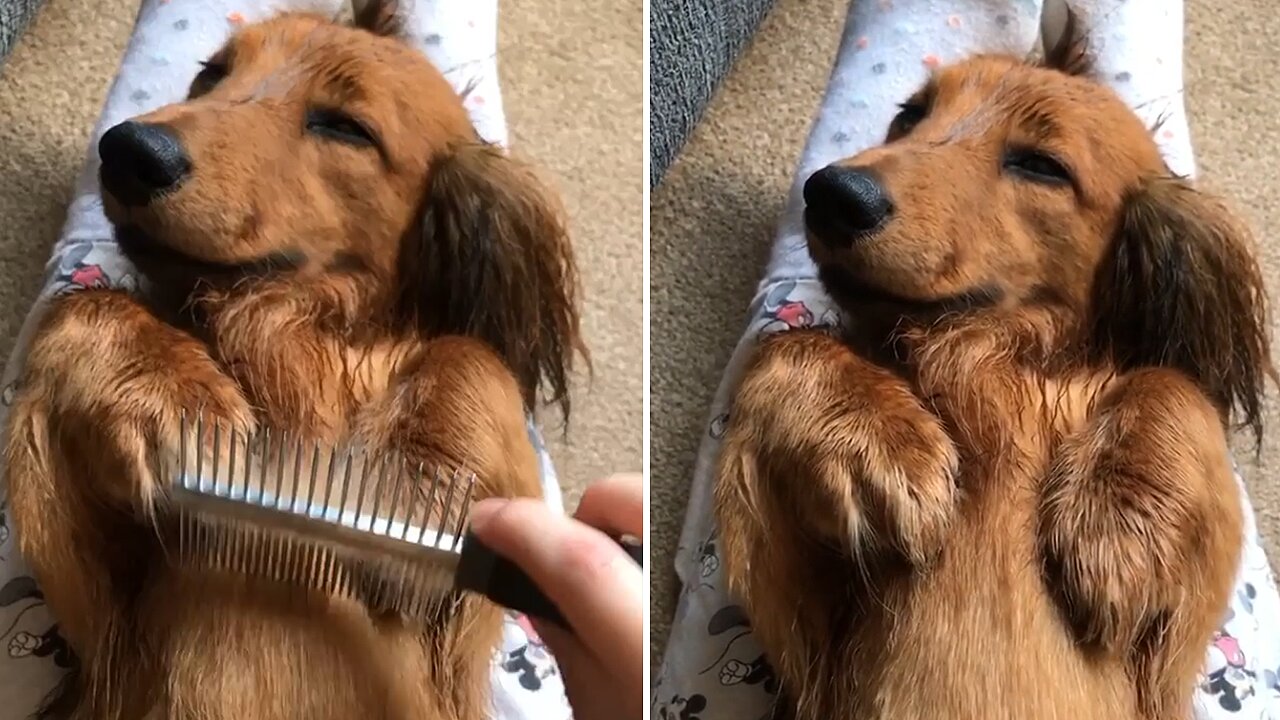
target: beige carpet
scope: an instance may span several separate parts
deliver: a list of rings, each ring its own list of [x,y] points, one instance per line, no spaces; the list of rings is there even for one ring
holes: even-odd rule
[[[643,86],[643,0],[546,0],[501,2],[499,63],[515,149],[549,169],[566,198],[585,287],[585,332],[593,354],[594,378],[577,383],[574,418],[566,441],[550,438],[571,508],[586,481],[616,471],[638,471],[642,465],[642,340]],[[21,323],[40,284],[42,268],[57,233],[95,121],[134,21],[138,0],[50,0],[0,72],[0,269],[0,358],[8,357]]]
[[[680,158],[652,197],[651,219],[651,388],[653,659],[660,658],[677,590],[670,560],[678,538],[696,448],[704,431],[709,403],[731,350],[742,332],[746,311],[811,118],[825,84],[843,20],[847,0],[782,0],[724,85]],[[1271,150],[1280,146],[1280,81],[1270,57],[1275,37],[1280,36],[1280,20],[1264,0],[1187,0],[1187,90],[1196,149],[1206,183],[1234,198],[1260,232],[1266,269],[1274,291],[1280,270],[1280,240],[1262,231],[1280,227],[1280,172]],[[1256,463],[1251,453],[1241,456],[1271,556],[1280,560],[1280,487],[1274,480],[1280,457],[1280,413],[1274,401],[1268,408],[1269,433]]]

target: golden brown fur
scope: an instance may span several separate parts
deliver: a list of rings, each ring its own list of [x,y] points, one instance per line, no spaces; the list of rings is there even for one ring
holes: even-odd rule
[[[716,494],[720,549],[731,587],[742,599],[787,696],[785,714],[808,720],[1046,719],[1135,720],[1189,718],[1193,684],[1212,633],[1223,618],[1238,561],[1242,518],[1225,439],[1231,411],[1258,430],[1260,397],[1270,366],[1262,287],[1246,231],[1219,203],[1168,172],[1147,129],[1113,92],[1077,74],[1079,54],[1058,52],[1044,65],[985,55],[939,70],[896,119],[886,143],[841,163],[876,172],[894,203],[894,215],[870,236],[848,241],[810,228],[809,245],[826,286],[848,317],[847,333],[788,332],[763,340],[740,381],[718,467]]]
[[[181,408],[212,410],[243,430],[270,424],[326,443],[355,437],[430,465],[467,466],[478,474],[477,496],[538,495],[538,467],[524,421],[543,389],[567,410],[566,377],[579,344],[574,268],[558,207],[527,169],[477,139],[459,98],[426,59],[394,37],[389,5],[375,1],[348,28],[311,15],[287,14],[240,30],[193,83],[190,99],[135,119],[169,127],[192,158],[192,173],[177,189],[138,207],[103,197],[123,248],[152,283],[144,299],[113,291],[85,291],[56,300],[34,339],[4,448],[11,507],[20,545],[82,666],[62,707],[76,719],[162,717],[469,720],[487,717],[490,658],[500,631],[500,609],[478,598],[442,598],[436,621],[422,628],[369,612],[353,601],[287,593],[168,563],[154,522],[160,485],[152,470],[158,449],[174,447]],[[343,112],[368,126],[377,142],[352,145],[312,131],[308,113],[315,108]]]

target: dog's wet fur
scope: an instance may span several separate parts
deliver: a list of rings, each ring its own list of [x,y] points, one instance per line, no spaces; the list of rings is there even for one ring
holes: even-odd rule
[[[419,627],[346,599],[318,597],[171,563],[165,554],[163,479],[154,476],[158,449],[175,447],[181,411],[202,409],[242,432],[269,425],[324,444],[353,438],[431,466],[466,467],[478,474],[476,497],[539,495],[539,471],[525,419],[544,399],[568,409],[568,377],[580,352],[575,268],[559,205],[531,170],[477,137],[459,96],[436,68],[397,35],[394,2],[368,2],[351,25],[308,14],[284,14],[240,29],[195,77],[188,99],[133,119],[101,143],[104,205],[123,249],[147,279],[144,296],[90,289],[54,300],[34,339],[10,419],[5,454],[16,537],[80,666],[51,712],[84,719],[149,717],[476,720],[489,716],[490,663],[502,628],[500,608],[475,597],[442,596],[435,621]]]
[[[1247,228],[1222,203],[1169,172],[1147,127],[1111,90],[1090,79],[1073,27],[1066,41],[1036,61],[983,54],[940,69],[905,104],[881,145],[834,164],[806,188],[809,250],[849,326],[840,332],[792,331],[762,341],[741,378],[717,470],[715,494],[723,565],[780,680],[786,700],[783,715],[811,720],[968,718],[1134,720],[1189,718],[1198,668],[1227,607],[1242,544],[1241,506],[1226,439],[1234,422],[1261,432],[1260,399],[1272,371],[1264,293]]]

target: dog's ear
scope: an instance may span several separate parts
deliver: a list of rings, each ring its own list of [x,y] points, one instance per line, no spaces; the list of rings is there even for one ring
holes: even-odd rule
[[[393,37],[401,35],[403,27],[401,3],[396,0],[351,0],[352,18],[352,24],[356,27],[367,30],[381,36]]]
[[[1225,413],[1237,412],[1240,423],[1261,436],[1261,401],[1267,377],[1276,378],[1270,357],[1265,289],[1253,251],[1252,238],[1243,223],[1218,200],[1196,190],[1180,178],[1162,177],[1149,180],[1127,197],[1113,245],[1100,266],[1093,293],[1092,349],[1123,370],[1155,365],[1182,370],[1201,385]]]
[[[1041,34],[1045,47],[1040,62],[1042,66],[1074,76],[1087,76],[1093,73],[1093,63],[1088,51],[1087,40],[1082,30],[1076,13],[1064,3],[1046,2],[1041,17]]]
[[[499,354],[518,379],[530,409],[536,406],[540,386],[547,401],[560,404],[567,422],[569,410],[568,378],[576,354],[586,355],[580,336],[577,302],[578,277],[560,206],[531,170],[493,146],[476,143],[456,147],[434,159],[419,222],[402,244],[399,268],[401,275],[398,307],[403,319],[431,335],[460,334],[484,340]]]

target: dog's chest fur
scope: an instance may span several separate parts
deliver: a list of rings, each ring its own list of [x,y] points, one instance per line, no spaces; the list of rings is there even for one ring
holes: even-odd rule
[[[873,585],[862,607],[850,652],[865,680],[855,717],[907,720],[934,718],[943,707],[955,718],[1020,717],[1048,720],[1088,717],[1092,720],[1127,719],[1137,716],[1124,668],[1084,658],[1044,581],[1036,526],[1040,492],[1059,439],[1082,425],[1108,381],[1098,375],[1046,380],[1004,361],[992,360],[969,372],[955,372],[956,367],[921,371],[921,397],[930,398],[961,454],[956,513],[937,563],[925,572],[897,574]]]

